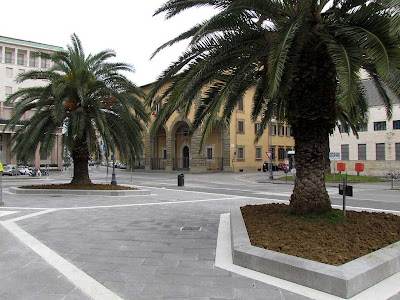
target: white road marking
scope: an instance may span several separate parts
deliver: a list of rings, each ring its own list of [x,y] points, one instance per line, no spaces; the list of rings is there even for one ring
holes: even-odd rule
[[[12,214],[18,213],[20,211],[0,211],[0,217],[6,216]]]
[[[85,293],[93,299],[106,300],[123,300],[119,296],[114,293],[88,275],[46,246],[22,229],[16,224],[14,222],[6,221],[0,223],[25,244],[66,277],[70,281],[78,287]]]
[[[339,300],[343,298],[326,293],[288,281],[275,277],[251,270],[238,266],[233,264],[231,244],[230,223],[230,213],[221,214],[218,232],[216,253],[215,266],[240,275],[257,280],[276,287],[307,297],[315,299],[334,300]],[[351,298],[348,300],[385,300],[395,295],[400,292],[400,287],[398,283],[400,282],[400,272],[399,272],[371,287]]]

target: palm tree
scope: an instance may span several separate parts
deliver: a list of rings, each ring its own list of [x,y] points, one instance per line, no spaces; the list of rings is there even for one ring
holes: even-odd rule
[[[93,153],[98,157],[101,152],[100,141],[106,146],[106,158],[115,147],[130,164],[142,153],[144,123],[148,121],[148,114],[141,100],[143,96],[142,91],[123,75],[121,71],[133,72],[133,67],[127,64],[116,62],[106,62],[117,55],[111,50],[102,51],[94,55],[85,55],[81,42],[75,33],[71,37],[72,45],[68,46],[67,51],[61,51],[50,54],[40,54],[48,57],[54,62],[54,66],[48,70],[36,70],[20,74],[17,80],[21,82],[29,80],[45,80],[47,85],[21,89],[8,97],[7,103],[14,103],[13,112],[7,126],[15,130],[18,121],[26,111],[35,109],[34,115],[22,127],[18,128],[12,138],[14,143],[13,151],[16,155],[17,159],[22,161],[31,158],[39,146],[41,153],[49,154],[54,145],[57,133],[62,132],[62,141],[72,155],[74,163],[74,173],[71,184],[80,185],[91,184],[88,169],[88,159]]]
[[[204,140],[218,120],[228,123],[235,107],[246,91],[254,88],[252,119],[262,118],[262,127],[258,134],[259,138],[273,116],[292,125],[296,148],[297,173],[294,189],[290,199],[291,212],[296,214],[321,213],[331,210],[331,203],[325,187],[325,174],[329,150],[329,136],[339,120],[344,125],[351,125],[355,133],[357,124],[366,120],[367,105],[362,88],[362,70],[374,82],[386,104],[389,118],[391,114],[391,101],[386,92],[388,88],[400,95],[399,74],[400,59],[398,34],[399,30],[399,1],[327,0],[169,0],[155,14],[166,13],[166,18],[170,18],[189,8],[209,6],[217,10],[216,15],[190,29],[160,47],[155,53],[182,40],[189,39],[190,43],[185,52],[161,74],[150,96],[149,105],[167,99],[152,128],[155,133],[179,106],[181,112],[188,115],[197,94],[202,93],[201,105],[196,109],[195,119],[191,131],[202,128]],[[163,86],[169,87],[158,97]]]

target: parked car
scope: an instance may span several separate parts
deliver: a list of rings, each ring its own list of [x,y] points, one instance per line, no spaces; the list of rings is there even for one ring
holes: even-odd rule
[[[7,165],[3,166],[3,171],[2,175],[14,176],[19,174],[16,166],[14,165]]]
[[[126,169],[127,168],[125,164],[124,163],[120,163],[119,166],[120,169]]]
[[[17,169],[21,175],[31,175],[32,173],[32,169],[31,171],[28,167],[24,166],[18,166]]]
[[[287,165],[283,163],[279,163],[277,166],[279,170],[286,170],[284,169],[288,166]]]
[[[263,165],[263,172],[269,171],[270,163],[266,162],[264,162]],[[274,163],[272,163],[272,169],[273,171],[277,171],[279,170],[277,165]]]

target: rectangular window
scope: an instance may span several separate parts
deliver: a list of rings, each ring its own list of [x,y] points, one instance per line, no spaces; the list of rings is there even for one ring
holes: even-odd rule
[[[47,59],[42,57],[41,60],[41,68],[47,68]]]
[[[272,124],[270,126],[270,135],[276,135],[276,125]]]
[[[37,67],[37,59],[36,57],[32,57],[32,55],[29,59],[29,66],[32,67]]]
[[[349,146],[348,144],[344,144],[342,145],[341,146],[341,159],[344,160],[349,160]]]
[[[12,87],[8,86],[5,87],[5,92],[6,96],[13,94],[12,93]]]
[[[262,159],[262,147],[256,147],[256,159],[258,160]]]
[[[240,111],[243,111],[244,109],[244,105],[243,98],[241,98],[238,102],[238,108],[236,108]]]
[[[22,54],[18,54],[17,59],[17,64],[20,65],[24,65],[24,55]]]
[[[358,124],[357,128],[359,132],[364,132],[368,131],[368,124],[364,123],[366,124]]]
[[[237,132],[240,133],[244,133],[244,121],[242,120],[238,120],[237,125]]]
[[[208,147],[207,150],[207,155],[206,153],[207,157],[206,156],[207,160],[212,160],[213,158],[213,149],[212,147]]]
[[[366,160],[366,144],[358,144],[358,160]]]
[[[12,78],[13,76],[13,68],[8,68],[7,66],[6,71],[6,77],[8,78]]]
[[[278,131],[279,136],[284,136],[285,134],[285,130],[284,126],[279,126],[279,133]]]
[[[376,146],[376,160],[385,160],[385,144],[383,143],[377,143]]]
[[[396,160],[400,160],[400,143],[396,143],[395,146],[395,158]]]
[[[291,130],[291,126],[287,126],[286,129],[286,136],[290,137],[291,135],[292,137]]]
[[[386,121],[383,121],[379,122],[374,122],[374,131],[381,131],[386,130]]]
[[[257,134],[257,132],[261,130],[261,123],[255,123],[255,134]]]
[[[399,130],[400,128],[400,120],[395,120],[397,121],[393,121],[393,129],[395,130]]]
[[[238,152],[237,154],[238,160],[244,160],[245,156],[244,152],[244,148],[243,146],[239,146],[238,148]]]
[[[271,146],[270,148],[270,152],[272,153],[271,159],[275,159],[276,157],[276,150],[275,146]]]
[[[11,65],[12,61],[12,52],[6,52],[5,55],[5,63],[10,63]]]
[[[284,160],[285,156],[285,152],[283,147],[279,147],[278,150],[278,160]]]

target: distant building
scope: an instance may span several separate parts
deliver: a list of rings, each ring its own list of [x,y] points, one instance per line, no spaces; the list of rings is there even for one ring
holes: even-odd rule
[[[367,124],[360,124],[359,139],[352,133],[349,134],[345,133],[345,128],[341,127],[335,130],[334,134],[330,138],[330,152],[341,152],[341,161],[336,162],[346,162],[346,170],[351,174],[355,174],[355,162],[361,162],[365,164],[365,172],[361,174],[379,176],[384,175],[387,171],[392,170],[400,171],[400,108],[399,99],[395,97],[391,94],[393,100],[393,115],[391,120],[387,119],[386,111],[381,98],[372,82],[367,80],[364,83],[365,90],[369,106],[369,118]]]
[[[244,172],[249,171],[261,171],[264,161],[270,162],[266,152],[272,152],[272,161],[277,164],[285,162],[287,151],[294,150],[294,139],[291,133],[291,127],[284,123],[280,124],[274,121],[269,124],[259,142],[254,144],[257,129],[260,125],[260,119],[254,123],[251,119],[252,101],[254,89],[248,91],[238,104],[231,118],[229,126],[223,129],[214,128],[207,138],[202,149],[200,150],[201,130],[197,130],[191,137],[188,132],[193,121],[195,109],[200,103],[200,95],[194,104],[187,119],[184,119],[178,110],[172,115],[158,134],[154,136],[150,135],[149,125],[145,145],[145,166],[147,170],[187,170],[191,172],[224,171]],[[142,87],[145,93],[149,93],[152,87],[151,84]],[[161,103],[152,114],[156,116],[163,103]]]
[[[51,61],[37,56],[38,52],[45,52],[49,53],[62,50],[64,48],[55,46],[11,38],[0,36],[0,130],[3,131],[5,123],[11,115],[12,107],[4,105],[4,102],[7,96],[22,88],[40,85],[41,83],[37,80],[29,82],[29,81],[19,84],[15,80],[18,74],[37,69],[47,70],[51,65]],[[48,164],[57,165],[58,169],[62,169],[61,146],[61,135],[60,135],[50,157],[40,157],[38,149],[34,159],[28,163],[32,164],[37,168],[42,164]],[[5,132],[0,134],[0,159],[3,164],[14,164],[21,163],[16,161],[15,157],[11,155],[11,148],[10,144],[11,138],[13,132],[7,129]],[[27,120],[33,115],[34,111],[29,111],[23,117],[22,121]],[[45,84],[44,80],[42,83]]]

